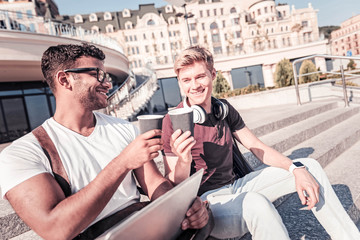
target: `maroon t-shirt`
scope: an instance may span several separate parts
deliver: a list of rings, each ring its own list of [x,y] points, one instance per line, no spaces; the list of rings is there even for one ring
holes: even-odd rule
[[[232,150],[233,146],[232,141],[232,133],[245,127],[245,124],[240,115],[225,99],[220,100],[229,106],[229,111],[226,120],[218,121],[212,113],[207,114],[207,120],[202,124],[195,124],[194,129],[194,138],[196,139],[196,143],[191,151],[193,160],[191,166],[191,174],[204,167],[204,174],[198,195],[200,195],[207,191],[218,188],[233,182],[235,178],[233,171],[233,157]],[[174,131],[173,132],[171,121],[168,114],[163,118],[162,132],[163,130],[162,138],[164,142],[164,154],[170,156],[175,156],[170,147],[170,138]],[[177,108],[183,107],[183,103],[180,103]]]

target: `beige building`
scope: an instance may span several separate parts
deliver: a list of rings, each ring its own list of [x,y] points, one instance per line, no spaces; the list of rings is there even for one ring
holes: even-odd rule
[[[242,1],[228,0],[202,0],[188,4],[184,8],[171,5],[155,8],[154,4],[141,4],[137,10],[124,9],[119,12],[101,12],[82,15],[68,16],[62,16],[63,20],[93,31],[112,36],[122,45],[131,65],[134,70],[147,64],[151,64],[156,71],[159,79],[175,77],[172,67],[174,58],[180,51],[191,44],[205,46],[215,54],[215,67],[223,72],[232,87],[237,88],[246,86],[250,84],[258,84],[262,86],[273,86],[273,74],[277,62],[284,58],[294,59],[314,54],[326,54],[326,41],[319,39],[317,12],[309,2],[308,8],[300,9],[284,4],[278,4],[273,0],[246,0]],[[323,62],[318,67],[325,68]]]
[[[360,15],[356,15],[343,22],[341,25],[341,28],[331,33],[331,50],[333,55],[347,56],[360,55]]]

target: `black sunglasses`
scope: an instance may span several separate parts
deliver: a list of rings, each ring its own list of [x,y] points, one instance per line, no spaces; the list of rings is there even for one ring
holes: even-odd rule
[[[69,72],[78,73],[82,73],[92,71],[96,71],[97,75],[97,81],[101,83],[103,83],[106,79],[109,82],[111,82],[111,78],[108,73],[107,73],[101,69],[92,67],[90,68],[80,68],[68,69],[64,70],[65,73]]]

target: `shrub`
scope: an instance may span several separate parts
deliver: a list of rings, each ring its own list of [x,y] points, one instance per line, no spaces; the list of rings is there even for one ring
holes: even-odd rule
[[[354,70],[356,66],[356,65],[353,59],[351,59],[347,65],[347,69],[350,70]]]
[[[213,90],[212,92],[213,96],[218,97],[219,97],[220,94],[228,92],[230,90],[230,86],[228,82],[222,74],[221,71],[218,71],[215,79],[212,84],[213,84]]]
[[[315,64],[312,61],[308,60],[305,60],[301,65],[299,73],[301,74],[299,75],[315,72],[317,71]],[[319,73],[316,73],[308,75],[304,76],[301,76],[300,79],[299,83],[307,83],[317,81],[319,80]]]
[[[278,87],[282,87],[289,86],[294,84],[294,79],[292,66],[291,62],[287,59],[284,58],[284,59],[277,63],[276,68],[274,75],[275,86]]]

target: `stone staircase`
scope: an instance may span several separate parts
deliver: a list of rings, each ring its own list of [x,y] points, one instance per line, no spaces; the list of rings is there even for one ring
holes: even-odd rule
[[[360,227],[360,180],[360,105],[352,103],[348,108],[344,108],[344,101],[335,100],[317,101],[298,106],[296,104],[245,110],[238,109],[248,127],[265,143],[292,159],[307,157],[315,158],[321,164],[328,176],[338,197],[352,219]],[[289,232],[291,239],[329,239],[328,235],[310,211],[304,211],[297,194],[289,194],[274,202]],[[255,169],[265,167],[251,152],[239,145],[241,150],[248,161]],[[250,239],[252,235],[248,234],[240,239]]]
[[[237,109],[250,129],[263,141],[293,159],[304,157],[316,158],[324,168],[331,182],[343,205],[353,220],[360,228],[360,184],[360,176],[359,172],[360,166],[360,105],[352,103],[346,109],[342,100],[336,98],[324,101],[316,101],[298,106],[294,104],[290,104],[244,110]],[[295,194],[290,194],[278,200],[274,203],[288,228],[291,239],[311,239],[324,240],[329,238],[325,231],[313,216],[311,212],[301,210],[303,207]],[[6,200],[0,200],[0,239],[41,239],[23,223],[16,215]],[[260,162],[241,146],[239,146],[248,160],[255,169],[263,167]],[[244,239],[251,239],[250,233],[241,238]],[[156,160],[161,167],[161,158]],[[231,103],[239,99],[228,99]]]

